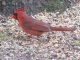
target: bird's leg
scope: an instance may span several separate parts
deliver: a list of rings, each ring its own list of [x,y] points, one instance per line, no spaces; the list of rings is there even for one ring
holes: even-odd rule
[[[30,34],[27,36],[29,38],[38,39],[38,36],[34,36]]]
[[[32,35],[31,34],[27,34],[28,36],[26,37],[32,38]]]
[[[48,36],[45,35],[47,34],[42,34],[40,37],[39,35],[37,39],[41,42],[46,43],[44,42],[49,42],[49,40]]]

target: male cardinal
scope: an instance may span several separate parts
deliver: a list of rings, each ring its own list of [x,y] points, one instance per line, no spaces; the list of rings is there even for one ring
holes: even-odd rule
[[[30,34],[35,36],[39,36],[45,32],[56,31],[74,31],[75,29],[71,27],[72,28],[62,27],[53,27],[46,23],[39,20],[37,20],[27,15],[25,10],[23,9],[17,9],[14,13],[12,17],[13,18],[17,20],[18,20],[20,27],[22,27],[23,31]]]

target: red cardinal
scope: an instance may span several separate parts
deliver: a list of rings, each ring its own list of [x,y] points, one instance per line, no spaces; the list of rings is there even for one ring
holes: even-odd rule
[[[39,36],[45,32],[56,31],[74,31],[75,29],[74,28],[60,27],[53,27],[46,23],[35,19],[27,15],[24,9],[17,9],[14,13],[12,18],[17,19],[19,23],[20,27],[22,27],[23,31],[30,34],[35,36]]]

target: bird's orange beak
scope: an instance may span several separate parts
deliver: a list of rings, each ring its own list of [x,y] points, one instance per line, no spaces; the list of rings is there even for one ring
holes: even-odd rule
[[[15,19],[15,16],[13,15],[10,17],[13,19]]]
[[[9,17],[12,19],[16,19],[17,18],[13,15]]]

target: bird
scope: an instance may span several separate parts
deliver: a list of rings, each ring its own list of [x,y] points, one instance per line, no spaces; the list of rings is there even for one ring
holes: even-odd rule
[[[74,31],[76,29],[72,27],[67,28],[69,27],[59,27],[61,26],[54,27],[49,24],[39,20],[35,19],[27,14],[25,9],[21,8],[18,9],[16,9],[12,15],[11,17],[15,20],[17,20],[19,23],[20,28],[21,27],[23,31],[31,35],[36,36],[40,36],[44,33],[47,32],[60,31]]]

